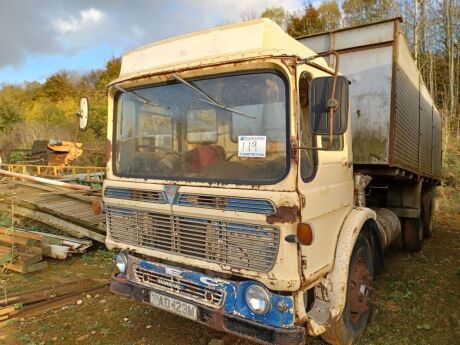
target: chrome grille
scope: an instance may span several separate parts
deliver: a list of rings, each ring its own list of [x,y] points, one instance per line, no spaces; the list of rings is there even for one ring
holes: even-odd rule
[[[279,231],[277,227],[221,221],[211,219],[177,216],[146,211],[117,207],[108,205],[106,210],[108,233],[111,238],[126,244],[178,254],[221,264],[225,264],[235,268],[243,268],[263,272],[269,271],[273,266],[277,255],[279,243]]]
[[[271,201],[262,199],[254,199],[233,197],[209,195],[192,194],[186,193],[181,193],[178,198],[176,203],[177,205],[210,208],[225,210],[266,214],[275,214],[275,209],[273,204]]]
[[[195,300],[202,303],[218,306],[222,303],[223,292],[215,288],[209,287],[206,288],[192,282],[179,277],[170,276],[144,269],[137,265],[133,265],[134,277],[136,282],[174,294],[184,298]]]
[[[127,200],[148,202],[166,204],[166,197],[164,192],[160,191],[154,191],[138,189],[127,188],[115,187],[107,187],[104,192],[104,196],[110,198],[122,199]]]

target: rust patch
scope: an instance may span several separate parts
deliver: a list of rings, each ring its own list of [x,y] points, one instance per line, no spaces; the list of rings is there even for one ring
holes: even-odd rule
[[[300,209],[296,206],[279,206],[276,213],[274,214],[268,215],[266,219],[268,224],[279,223],[293,223],[298,221],[300,217]]]
[[[298,156],[299,148],[296,137],[292,136],[291,139],[291,141],[290,156],[293,163],[298,164]]]
[[[281,58],[282,63],[288,68],[291,73],[295,76],[297,64],[296,58],[288,57],[290,58]]]
[[[102,200],[94,200],[91,207],[94,215],[101,215],[104,207]]]

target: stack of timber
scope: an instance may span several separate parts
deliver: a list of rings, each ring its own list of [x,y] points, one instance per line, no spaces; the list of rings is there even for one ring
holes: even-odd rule
[[[93,211],[93,204],[102,201],[101,191],[93,190],[83,191],[71,190],[61,187],[45,185],[34,182],[9,181],[8,183],[0,183],[0,212],[11,213],[15,216],[28,218],[48,225],[58,229],[76,238],[88,238],[103,243],[105,242],[105,216],[100,214],[96,215]]]
[[[7,269],[21,273],[29,273],[41,270],[47,267],[47,262],[42,259],[45,257],[50,257],[60,259],[64,259],[70,255],[83,252],[92,245],[92,241],[76,239],[58,235],[35,232],[13,228],[0,227],[0,265]]]
[[[0,296],[0,322],[13,319],[17,317],[31,317],[68,304],[72,303],[84,293],[95,292],[102,293],[108,290],[109,281],[103,280],[80,279],[80,280],[65,282],[37,289],[11,294],[7,291]]]
[[[27,233],[10,229],[0,228],[0,264],[7,269],[22,273],[29,273],[41,270],[47,267],[47,262],[43,260],[42,236],[37,234]]]

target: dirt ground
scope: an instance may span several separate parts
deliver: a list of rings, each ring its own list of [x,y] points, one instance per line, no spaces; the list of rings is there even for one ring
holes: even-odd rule
[[[431,344],[460,344],[460,216],[437,216],[434,235],[419,253],[410,255],[402,251],[391,250],[387,252],[386,269],[375,278],[376,295],[371,322],[358,344]],[[172,345],[187,344],[207,344],[207,339],[202,326],[168,313],[135,303],[104,291],[97,294],[80,296],[81,304],[74,303],[32,318],[7,321],[0,325],[0,344],[12,345],[79,344],[111,345],[152,344]],[[0,289],[6,289],[11,292],[35,288],[78,277],[109,278],[113,271],[110,252],[100,248],[83,256],[64,261],[49,261],[49,269],[29,275],[0,273]],[[321,340],[309,338],[308,344],[323,344]],[[251,343],[235,340],[235,343],[248,345]]]

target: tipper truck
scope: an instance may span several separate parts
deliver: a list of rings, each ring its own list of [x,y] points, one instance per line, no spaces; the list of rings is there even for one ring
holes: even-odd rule
[[[371,309],[374,274],[384,263],[385,249],[391,245],[405,246],[408,251],[420,251],[424,239],[431,235],[435,189],[441,178],[441,118],[422,80],[401,32],[400,18],[296,39],[268,19],[244,22],[172,38],[133,50],[123,56],[120,75],[108,87],[108,153],[107,178],[102,186],[107,225],[107,247],[119,250],[114,259],[118,272],[111,281],[112,292],[198,322],[212,329],[267,344],[303,344],[308,336],[321,336],[330,344],[350,344],[356,341],[366,327]]]

